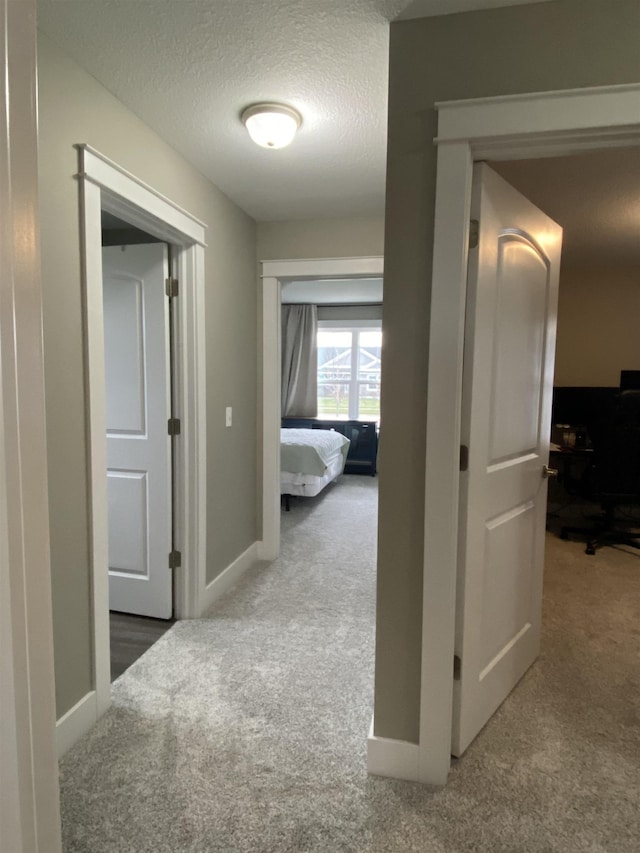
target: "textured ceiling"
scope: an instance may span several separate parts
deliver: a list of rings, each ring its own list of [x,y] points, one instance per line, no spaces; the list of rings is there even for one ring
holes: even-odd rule
[[[206,0],[137,0],[66,0],[46,0],[39,4],[39,26],[44,32],[254,218],[261,220],[381,213],[383,209],[386,129],[386,95],[388,64],[388,19],[407,5],[407,0]],[[300,110],[304,122],[292,146],[278,151],[260,149],[251,141],[238,117],[246,105],[262,100],[284,102]]]
[[[384,199],[389,21],[520,3],[527,0],[38,0],[39,26],[46,34],[256,220],[323,218],[384,213]],[[565,228],[564,262],[639,263],[640,179],[639,149],[556,159],[496,165],[502,173]],[[251,142],[238,117],[245,106],[258,100],[279,100],[298,108],[304,124],[292,146],[281,150],[263,150]]]
[[[62,0],[39,0],[39,28],[254,218],[264,220],[382,214],[384,201],[389,21],[400,15],[418,16],[524,2],[520,0]],[[304,124],[291,147],[277,151],[260,149],[251,142],[238,117],[245,105],[264,100],[282,101],[299,109]]]

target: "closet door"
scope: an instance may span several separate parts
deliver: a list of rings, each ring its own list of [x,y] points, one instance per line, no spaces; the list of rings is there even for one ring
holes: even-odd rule
[[[168,273],[168,248],[162,243],[107,248],[103,249],[103,287],[105,344],[108,508],[109,520],[109,590],[111,610],[161,618],[172,617],[172,574],[167,563],[172,546],[171,441],[167,428],[171,409],[170,378],[169,312],[165,284]]]

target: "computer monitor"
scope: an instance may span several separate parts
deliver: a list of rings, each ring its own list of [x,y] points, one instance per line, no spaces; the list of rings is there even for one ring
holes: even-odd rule
[[[620,391],[633,390],[640,390],[640,370],[621,370],[620,377]]]

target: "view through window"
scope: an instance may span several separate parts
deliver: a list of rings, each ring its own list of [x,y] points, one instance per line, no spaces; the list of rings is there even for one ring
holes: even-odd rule
[[[324,327],[317,332],[318,356],[318,416],[323,417],[369,420],[380,420],[380,381],[382,333],[380,328],[330,328]]]

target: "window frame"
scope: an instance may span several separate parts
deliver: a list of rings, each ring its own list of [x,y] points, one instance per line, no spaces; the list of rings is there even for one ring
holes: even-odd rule
[[[355,320],[347,319],[339,319],[337,320],[317,320],[317,332],[328,331],[336,331],[351,332],[352,337],[351,350],[351,367],[349,383],[348,412],[346,419],[338,415],[334,416],[318,413],[318,419],[325,420],[364,420],[380,422],[380,415],[364,417],[359,414],[360,403],[359,386],[365,382],[357,377],[359,373],[358,367],[360,348],[360,336],[363,332],[382,331],[382,319]],[[320,379],[318,375],[318,389],[320,386]]]

